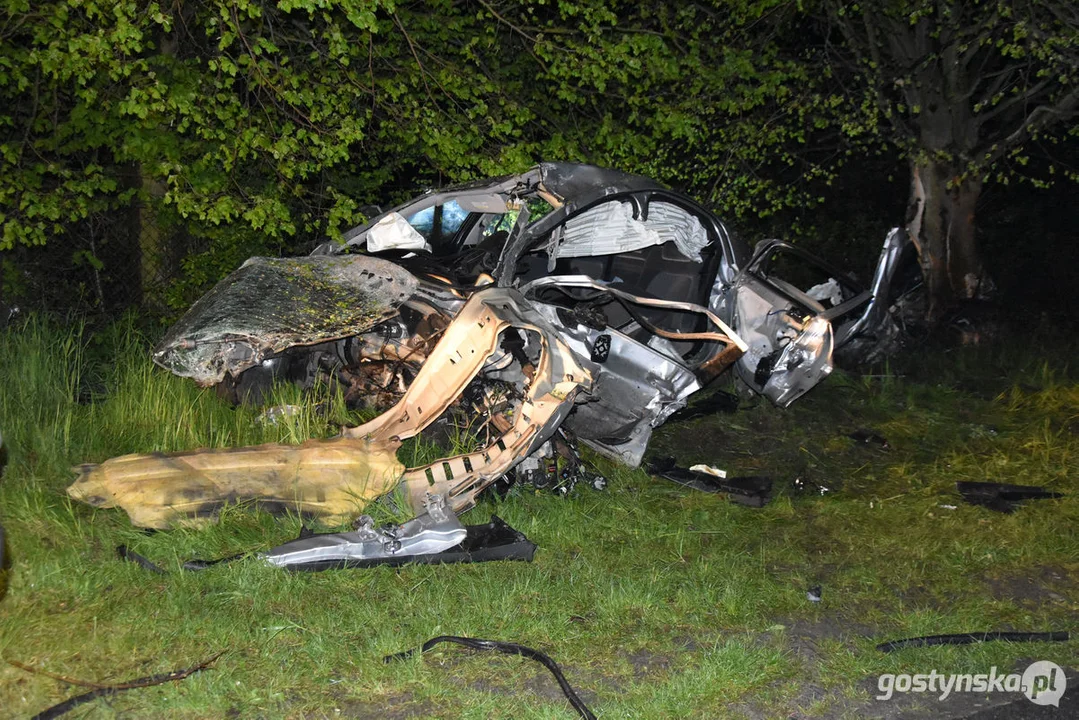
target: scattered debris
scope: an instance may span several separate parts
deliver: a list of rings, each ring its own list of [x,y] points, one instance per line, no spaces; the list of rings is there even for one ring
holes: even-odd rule
[[[11,665],[28,672],[42,675],[72,685],[94,688],[89,692],[72,697],[33,716],[32,720],[51,720],[65,714],[80,705],[90,702],[96,698],[114,695],[122,691],[153,686],[184,679],[211,666],[225,652],[222,651],[191,667],[170,672],[142,677],[115,684],[101,684],[84,681],[56,674],[12,660],[6,661]]]
[[[276,425],[286,419],[297,417],[302,412],[302,408],[297,405],[277,405],[265,409],[256,419],[257,422],[267,425]]]
[[[822,585],[814,585],[807,590],[807,598],[810,602],[819,603],[822,599]]]
[[[462,540],[453,546],[425,554],[415,550],[408,554],[384,554],[375,557],[319,556],[319,549],[328,547],[320,543],[334,543],[332,535],[316,534],[307,541],[298,540],[268,551],[264,557],[272,563],[290,570],[317,571],[332,569],[365,568],[380,565],[395,567],[408,564],[444,564],[473,563],[506,560],[532,562],[537,545],[497,516],[493,516],[487,524],[464,526],[465,534]]]
[[[1012,513],[1028,500],[1062,498],[1063,494],[1047,490],[1039,486],[1015,485],[987,482],[958,481],[955,486],[965,502],[975,505],[982,506],[1003,513]]]
[[[706,474],[722,479],[726,479],[727,475],[726,471],[706,464],[695,464],[688,469],[691,471]]]
[[[847,434],[847,437],[854,441],[855,443],[866,446],[875,446],[883,450],[889,450],[891,447],[887,440],[882,436],[868,429],[859,429]]]
[[[169,574],[169,572],[153,561],[123,545],[116,547],[116,553],[119,559],[134,563],[155,574]],[[213,566],[249,557],[250,555],[242,554],[214,560],[196,560],[185,561],[181,566],[183,570],[197,571],[206,569]]]
[[[792,482],[794,490],[800,493],[810,493],[822,496],[833,490],[829,487],[798,475]]]
[[[548,669],[558,682],[564,694],[576,712],[586,720],[595,720],[595,716],[568,682],[556,662],[543,652],[518,644],[498,641],[454,636],[437,636],[427,641],[418,649],[412,649],[384,657],[383,661],[388,664],[397,661],[407,659],[418,653],[426,653],[436,645],[445,642],[458,644],[473,650],[492,651],[513,655],[519,655],[538,662]]]
[[[971,423],[966,425],[970,438],[977,438],[984,437],[991,438],[999,437],[1000,432],[999,428],[993,425],[976,423]]]
[[[699,491],[714,493],[727,493],[733,502],[753,507],[762,507],[770,500],[772,489],[772,480],[766,477],[756,476],[748,476],[729,478],[723,478],[707,473],[699,472],[677,466],[675,459],[670,456],[653,460],[648,466],[649,473]]]
[[[876,646],[877,650],[886,653],[912,647],[927,647],[945,645],[965,645],[983,642],[995,641],[1012,642],[1067,642],[1071,635],[1066,631],[1055,631],[1053,632],[991,632],[941,635],[915,637],[885,642]]]
[[[269,563],[282,567],[301,567],[312,564],[330,566],[338,564],[343,567],[350,562],[359,563],[435,554],[460,544],[466,538],[466,530],[455,514],[446,507],[446,498],[441,495],[430,495],[427,500],[425,512],[400,525],[390,524],[376,527],[372,518],[364,514],[355,524],[355,530],[349,532],[317,534],[295,540],[270,550],[264,556]]]
[[[183,570],[197,571],[242,558],[255,557],[276,566],[299,571],[317,571],[331,569],[364,568],[382,565],[395,567],[410,564],[447,564],[484,562],[502,560],[532,561],[537,546],[496,515],[487,524],[464,526],[446,506],[443,498],[429,503],[427,512],[403,524],[376,527],[369,516],[361,516],[356,530],[342,533],[313,533],[305,530],[297,539],[258,554],[238,555],[216,560],[191,560],[183,564]],[[160,565],[121,545],[116,551],[119,557],[157,574],[168,574]]]
[[[562,497],[568,497],[578,484],[585,484],[598,491],[606,490],[608,480],[603,476],[589,470],[580,455],[576,435],[566,428],[560,428],[550,440],[542,445],[503,479],[506,490],[515,483],[520,483],[538,490],[546,490]]]

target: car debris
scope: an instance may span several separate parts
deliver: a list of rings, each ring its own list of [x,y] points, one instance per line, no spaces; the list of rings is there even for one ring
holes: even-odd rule
[[[1026,500],[1047,499],[1057,499],[1065,496],[1061,493],[1053,492],[1039,486],[1016,485],[988,482],[957,481],[956,487],[965,502],[984,507],[1003,513],[1014,513]]]
[[[827,486],[808,478],[801,476],[797,476],[792,481],[792,486],[796,492],[804,494],[806,493],[823,496],[832,491],[831,487]]]
[[[1066,631],[1040,632],[1011,632],[992,631],[988,632],[952,634],[914,637],[885,642],[877,645],[876,650],[887,653],[911,647],[928,647],[946,645],[965,645],[992,641],[1015,642],[1067,642],[1070,638],[1070,633]]]
[[[252,258],[193,305],[156,348],[152,359],[164,368],[238,400],[263,398],[275,380],[339,383],[348,402],[386,410],[379,416],[330,440],[227,450],[127,456],[81,466],[69,494],[98,507],[123,507],[136,525],[158,528],[204,522],[224,503],[252,500],[342,524],[360,515],[368,502],[401,486],[416,514],[424,513],[428,495],[444,496],[449,511],[457,515],[474,505],[478,494],[501,478],[529,482],[561,474],[556,433],[562,429],[601,454],[634,468],[641,463],[652,431],[685,406],[689,397],[729,368],[754,391],[785,408],[832,372],[834,353],[870,360],[894,346],[900,330],[890,310],[893,279],[911,247],[904,231],[889,233],[872,283],[868,288],[797,246],[774,240],[751,249],[698,203],[649,179],[586,165],[543,163],[523,173],[430,192],[375,217],[303,258]],[[400,444],[454,413],[474,419],[468,431],[482,440],[481,449],[407,469],[395,457]],[[765,498],[764,484],[743,487],[747,497]]]
[[[166,570],[144,556],[132,550],[125,545],[116,546],[116,554],[121,559],[136,564],[152,573],[161,575],[168,574]]]
[[[678,467],[673,456],[655,459],[647,465],[649,473],[695,490],[712,493],[726,493],[733,502],[752,507],[763,507],[771,498],[773,484],[771,479],[763,476],[747,476],[727,478],[713,473]]]
[[[358,560],[349,558],[300,562],[289,556],[290,550],[285,545],[267,552],[267,558],[279,566],[296,571],[318,571],[330,569],[364,568],[382,565],[394,567],[410,564],[451,564],[499,561],[515,561],[532,562],[537,546],[522,533],[512,527],[496,515],[492,515],[490,522],[477,525],[465,525],[465,537],[458,545],[428,554],[420,552],[410,555],[387,555],[380,557]]]
[[[859,445],[866,446],[874,446],[882,450],[890,450],[891,447],[887,439],[874,431],[862,428],[854,431],[847,434],[847,437]]]
[[[402,524],[387,524],[376,527],[372,518],[366,515],[359,518],[353,531],[338,533],[317,533],[305,531],[296,539],[261,553],[236,555],[214,560],[190,560],[183,563],[183,570],[199,571],[232,561],[253,558],[274,566],[296,571],[317,571],[331,569],[367,568],[381,565],[397,567],[409,564],[450,564],[513,560],[531,562],[537,546],[495,514],[487,524],[464,526],[446,506],[443,496],[431,496],[426,512]],[[119,558],[136,564],[156,574],[169,574],[156,563],[123,545],[116,549]]]
[[[727,478],[727,472],[724,470],[711,465],[703,464],[698,464],[690,466],[689,470],[693,472],[702,473],[722,479]]]
[[[540,663],[555,677],[563,693],[579,716],[585,720],[597,720],[595,716],[566,679],[557,663],[545,653],[520,644],[491,640],[444,635],[432,638],[424,643],[419,649],[412,649],[384,657],[383,662],[387,664],[410,658],[417,654],[424,654],[440,643],[451,643],[460,645],[473,650],[498,652],[513,655],[519,655]]]
[[[354,532],[313,534],[276,547],[259,556],[274,566],[303,571],[372,567],[378,565],[397,566],[414,563],[439,564],[471,563],[504,560],[532,561],[537,546],[496,515],[485,525],[463,526],[441,496],[432,496],[427,512],[400,525],[389,525],[376,528],[370,516],[361,516]]]
[[[286,421],[291,418],[295,418],[301,415],[302,411],[301,407],[297,405],[276,405],[265,409],[256,419],[256,422],[266,425],[276,425]]]
[[[224,504],[252,501],[269,510],[291,509],[308,516],[319,517],[332,526],[344,524],[355,518],[366,503],[395,488],[405,469],[396,456],[397,442],[340,437],[328,440],[313,440],[294,446],[275,444],[232,449],[169,454],[158,453],[122,456],[99,465],[79,466],[79,478],[67,489],[70,496],[98,507],[124,507],[135,526],[163,529],[178,525],[199,525],[215,515]]]
[[[283,566],[326,562],[367,561],[396,557],[434,554],[459,544],[466,538],[466,531],[457,516],[446,508],[444,495],[429,496],[425,512],[403,524],[376,527],[372,518],[366,515],[360,517],[353,532],[319,534],[289,542],[266,553],[265,558],[272,565]]]

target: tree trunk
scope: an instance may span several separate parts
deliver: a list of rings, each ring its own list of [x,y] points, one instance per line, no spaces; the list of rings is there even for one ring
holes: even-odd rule
[[[121,308],[136,307],[155,313],[165,311],[164,289],[168,281],[173,278],[185,245],[180,242],[176,232],[160,219],[159,211],[166,188],[146,173],[141,163],[133,162],[127,165],[126,180],[128,187],[137,191],[126,211],[123,244],[123,266],[116,275],[121,279],[114,305]]]
[[[164,185],[145,174],[140,163],[141,193],[138,207],[139,219],[139,273],[142,292],[141,301],[143,309],[156,313],[164,309],[162,288],[169,277],[166,263],[169,233],[159,220],[158,210],[165,193]]]
[[[978,251],[975,234],[975,209],[983,186],[978,178],[963,178],[963,171],[950,163],[927,159],[916,159],[911,161],[911,191],[908,212],[908,231],[918,250],[928,298],[928,320],[933,323],[959,302],[982,296],[991,289],[991,282],[986,274]]]

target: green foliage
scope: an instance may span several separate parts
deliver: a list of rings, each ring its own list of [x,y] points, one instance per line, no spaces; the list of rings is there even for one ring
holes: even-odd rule
[[[5,1],[0,10],[0,249],[43,244],[87,217],[140,203],[163,206],[191,237],[205,238],[200,255],[187,261],[190,278],[172,293],[176,302],[257,250],[292,251],[314,238],[331,237],[362,219],[361,205],[392,202],[422,187],[522,169],[540,159],[582,160],[651,175],[712,202],[734,217],[766,216],[819,204],[838,169],[855,154],[888,146],[957,159],[977,172],[1022,169],[1024,141],[1047,132],[1076,108],[1076,28],[1048,2],[1018,8],[992,0],[953,7],[915,0],[866,7],[823,0],[799,4],[768,0],[653,5],[607,0],[514,0],[404,4],[386,0],[210,0],[204,3],[82,0]],[[959,132],[931,142],[945,118]]]
[[[426,46],[438,39],[443,49],[469,33],[470,17],[432,6],[416,12],[393,11],[392,4],[375,2],[181,3],[168,7],[132,2],[117,4],[60,0],[31,7],[11,2],[4,7],[4,55],[0,67],[1,129],[0,202],[4,232],[0,249],[18,243],[39,244],[63,232],[66,224],[130,201],[147,178],[164,186],[164,201],[195,228],[242,225],[272,238],[331,233],[357,220],[357,202],[373,198],[376,189],[428,162],[451,177],[466,171],[477,150],[519,124],[482,101],[496,90],[490,83],[476,83],[476,71],[453,66],[480,53],[465,48],[455,57],[428,57]]]
[[[830,31],[838,40],[829,56],[821,56],[845,82],[850,112],[842,127],[847,136],[859,143],[888,141],[912,158],[947,164],[960,176],[949,180],[954,183],[965,177],[1005,181],[1012,176],[1026,177],[1027,149],[1031,140],[1051,142],[1074,131],[1079,101],[1079,19],[1071,2],[1049,0],[1019,5],[1001,0],[980,0],[959,4],[912,0],[875,4],[853,4],[822,0],[816,4],[828,18]],[[1053,178],[1030,178],[1041,185]]]
[[[782,2],[758,1],[652,6],[633,3],[591,2],[561,3],[555,8],[541,2],[526,3],[514,13],[501,13],[494,18],[524,42],[533,62],[535,83],[524,83],[517,94],[536,110],[534,137],[522,136],[513,153],[592,162],[653,176],[720,205],[725,213],[737,216],[763,215],[817,201],[816,183],[831,176],[832,165],[806,151],[806,143],[828,123],[832,110],[813,73],[796,54],[799,14]]]
[[[601,2],[543,2],[402,5],[380,0],[176,3],[55,0],[36,4],[9,1],[2,8],[4,54],[0,60],[0,249],[45,242],[92,213],[114,210],[146,196],[148,184],[161,188],[161,199],[196,236],[224,227],[277,239],[331,236],[358,220],[358,207],[420,186],[521,169],[541,158],[592,161],[652,174],[715,199],[737,213],[801,203],[798,184],[760,170],[786,166],[796,178],[821,177],[824,167],[811,162],[794,169],[807,129],[821,125],[822,96],[802,92],[812,78],[798,58],[783,56],[775,39],[756,40],[746,34],[758,25],[789,37],[795,17],[773,0],[677,7]]]

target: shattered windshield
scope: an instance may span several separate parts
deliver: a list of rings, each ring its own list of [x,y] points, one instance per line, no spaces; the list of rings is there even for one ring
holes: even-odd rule
[[[430,207],[413,214],[406,218],[407,222],[427,240],[433,248],[439,248],[451,241],[458,232],[469,215],[455,199],[440,205]]]
[[[521,206],[502,214],[491,215],[489,220],[485,224],[484,237],[489,237],[495,233],[502,231],[507,233],[513,228],[521,211]],[[529,224],[533,224],[540,220],[554,210],[550,204],[538,197],[529,197],[517,202],[529,208]]]

